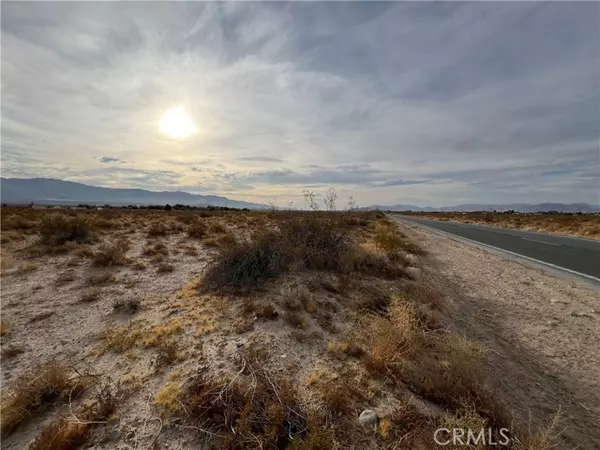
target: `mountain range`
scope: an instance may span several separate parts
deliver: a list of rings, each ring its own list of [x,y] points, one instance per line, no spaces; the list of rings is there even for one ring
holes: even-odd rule
[[[2,177],[0,181],[0,197],[2,203],[13,204],[27,204],[32,202],[36,204],[59,205],[77,204],[144,205],[150,205],[181,204],[199,206],[209,205],[236,208],[263,209],[265,205],[229,199],[225,197],[210,195],[201,195],[178,191],[166,191],[158,192],[140,189],[95,187],[80,183],[55,179],[39,178],[23,179]]]
[[[13,204],[27,204],[31,203],[51,205],[93,204],[100,205],[106,204],[117,205],[148,205],[181,204],[199,206],[209,205],[236,208],[265,209],[269,207],[262,204],[233,200],[222,196],[193,194],[180,191],[165,191],[159,192],[140,189],[96,187],[80,183],[56,179],[40,178],[23,179],[1,177],[0,182],[0,197],[2,203]],[[514,204],[493,205],[487,204],[466,204],[439,208],[400,204],[394,205],[373,205],[361,209],[368,210],[375,209],[397,211],[420,211],[424,212],[443,211],[449,212],[454,211],[462,212],[477,211],[505,211],[512,210],[520,212],[554,211],[567,212],[600,212],[600,206],[583,203],[568,204],[558,203],[551,203],[529,204],[518,203]]]

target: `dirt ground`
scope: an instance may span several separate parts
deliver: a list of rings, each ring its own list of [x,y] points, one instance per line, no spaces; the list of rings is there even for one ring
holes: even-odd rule
[[[560,409],[562,419],[560,448],[600,449],[600,353],[600,322],[599,291],[586,284],[578,284],[467,245],[410,224],[402,224],[403,228],[410,229],[410,237],[419,242],[430,254],[430,270],[428,274],[452,301],[452,313],[458,329],[463,330],[471,338],[484,342],[490,350],[488,371],[497,395],[505,400],[514,412],[516,421],[530,421],[536,425]]]

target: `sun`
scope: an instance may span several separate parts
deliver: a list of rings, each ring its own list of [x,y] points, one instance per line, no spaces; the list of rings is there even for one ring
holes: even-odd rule
[[[184,109],[180,107],[176,107],[168,110],[161,117],[159,124],[160,130],[167,135],[172,138],[180,140],[187,138],[197,130],[190,116],[186,113]]]

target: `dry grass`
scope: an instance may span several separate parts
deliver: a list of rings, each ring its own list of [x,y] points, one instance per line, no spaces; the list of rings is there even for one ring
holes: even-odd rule
[[[1,321],[0,322],[0,336],[4,336],[9,334],[10,330],[10,325],[7,321],[3,320]]]
[[[92,290],[94,291],[90,291],[83,294],[82,295],[79,300],[80,303],[91,303],[99,300],[100,298],[100,292],[97,290]]]
[[[159,264],[156,270],[157,273],[170,273],[174,271],[175,269],[175,267],[173,265],[165,263],[160,263],[162,264]]]
[[[199,437],[203,439],[210,438],[215,448],[253,449],[258,448],[321,449],[334,449],[331,431],[319,417],[304,406],[297,396],[297,391],[289,382],[270,378],[265,372],[251,366],[247,363],[246,367],[251,371],[254,383],[246,383],[240,379],[208,379],[198,376],[182,385],[172,382],[168,383],[156,396],[154,401],[165,416],[175,418],[196,431]]]
[[[49,405],[59,398],[66,400],[70,398],[75,398],[82,392],[86,385],[86,379],[77,376],[64,366],[54,362],[37,365],[14,381],[2,399],[1,414],[2,419],[1,430],[4,437],[12,433],[24,422],[34,415],[44,405]]]
[[[95,266],[106,267],[124,265],[130,262],[126,255],[126,254],[130,247],[129,241],[125,239],[120,239],[115,242],[103,245],[92,255],[92,261]]]
[[[201,239],[205,237],[208,231],[208,228],[204,222],[197,221],[189,225],[187,229],[187,237],[195,239]]]
[[[70,216],[59,213],[42,215],[39,227],[40,243],[51,246],[59,246],[63,245],[67,242],[84,242],[90,239],[92,226],[90,218],[82,215]]]
[[[102,272],[97,274],[91,275],[88,277],[86,281],[88,285],[94,286],[106,284],[116,282],[117,278],[109,272]]]

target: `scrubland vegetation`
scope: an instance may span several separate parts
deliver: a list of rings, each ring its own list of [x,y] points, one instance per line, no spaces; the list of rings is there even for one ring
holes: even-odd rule
[[[530,231],[578,236],[592,239],[600,239],[600,214],[559,213],[555,212],[541,213],[491,212],[410,212],[403,214],[445,221],[453,221],[525,230]]]
[[[73,449],[92,444],[99,448],[115,448],[119,442],[134,448],[153,448],[308,449],[432,449],[434,429],[458,423],[478,430],[488,426],[496,436],[503,427],[510,429],[513,449],[551,449],[555,428],[538,432],[515,420],[498,395],[486,387],[486,347],[457,333],[447,314],[446,297],[427,279],[427,254],[383,214],[371,212],[331,212],[65,211],[61,212],[3,208],[2,215],[2,256],[11,260],[2,266],[2,438],[5,448]],[[372,410],[373,421],[358,420],[364,410]],[[59,275],[63,281],[47,287]]]

